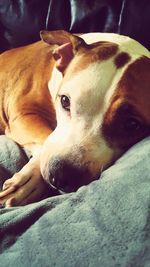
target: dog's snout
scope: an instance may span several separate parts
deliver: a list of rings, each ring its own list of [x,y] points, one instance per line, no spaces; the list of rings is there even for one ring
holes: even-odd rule
[[[89,176],[89,171],[84,167],[76,166],[68,161],[66,160],[60,160],[56,159],[52,162],[51,160],[49,167],[49,181],[51,185],[60,191],[67,193],[72,192],[77,190],[80,186],[88,184],[87,180],[90,175]]]

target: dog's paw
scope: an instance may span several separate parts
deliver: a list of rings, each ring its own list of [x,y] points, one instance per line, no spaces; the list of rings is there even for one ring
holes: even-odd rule
[[[38,162],[30,161],[32,162],[27,163],[21,170],[21,171],[17,173],[11,178],[5,181],[2,192],[0,192],[0,205],[5,205],[5,207],[9,207],[21,205],[25,205],[39,200],[43,197],[43,195],[47,193],[47,186],[44,181],[42,177],[40,172],[40,168]]]

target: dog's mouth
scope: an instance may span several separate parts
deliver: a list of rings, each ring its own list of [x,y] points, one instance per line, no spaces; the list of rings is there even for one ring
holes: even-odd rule
[[[60,189],[55,186],[50,182],[49,183],[49,187],[57,193],[61,195],[63,195],[67,193],[69,192],[66,192],[62,189]]]
[[[49,183],[49,187],[56,192],[58,192],[58,194],[62,195],[70,193],[75,192],[79,189],[79,187],[73,188],[75,187],[69,188],[71,187],[64,186],[64,188],[60,188],[55,186],[50,182]]]

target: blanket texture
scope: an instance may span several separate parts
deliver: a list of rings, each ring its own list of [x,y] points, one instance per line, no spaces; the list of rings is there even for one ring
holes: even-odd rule
[[[0,267],[26,267],[30,266],[35,267],[109,267],[150,267],[150,166],[149,162],[150,154],[150,138],[147,138],[133,147],[127,152],[110,168],[103,172],[101,179],[81,188],[75,193],[48,198],[39,202],[22,207],[12,208],[5,208],[0,210]],[[14,143],[3,138],[5,147],[7,142],[6,153],[0,153],[1,168],[4,172],[3,163],[6,170],[6,160],[10,168],[10,157],[7,156],[12,154],[13,149],[18,149]],[[15,158],[21,157],[23,161],[27,159],[19,152],[15,152]],[[11,152],[7,152],[10,148]],[[2,149],[2,143],[0,149]]]

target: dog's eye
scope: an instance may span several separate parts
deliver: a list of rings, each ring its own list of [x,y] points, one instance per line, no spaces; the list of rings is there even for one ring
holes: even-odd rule
[[[70,111],[70,99],[65,95],[61,95],[61,104],[63,108],[67,111]]]
[[[140,130],[141,126],[141,124],[137,119],[133,118],[128,118],[130,119],[127,119],[124,125],[125,130],[130,132],[135,131],[136,131]]]

